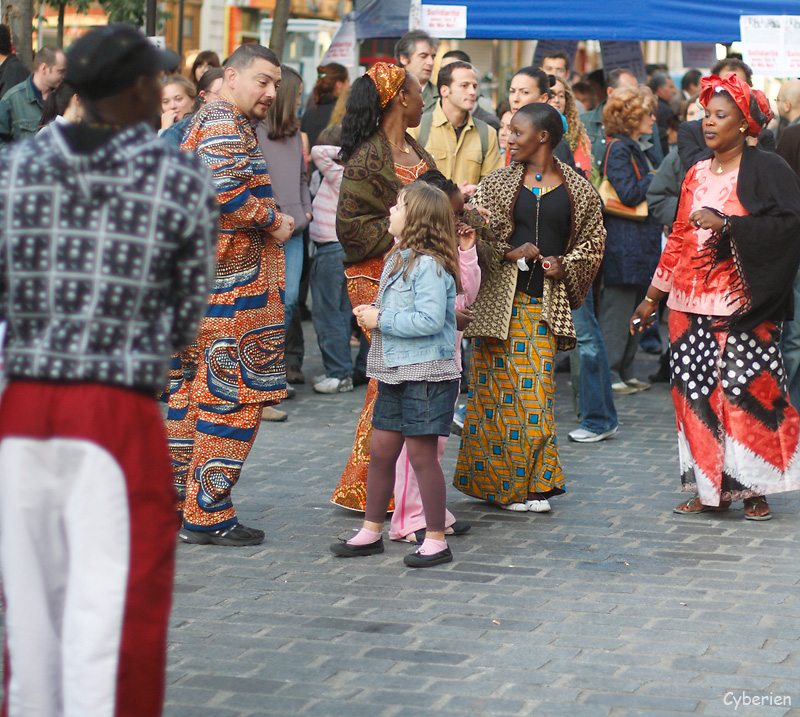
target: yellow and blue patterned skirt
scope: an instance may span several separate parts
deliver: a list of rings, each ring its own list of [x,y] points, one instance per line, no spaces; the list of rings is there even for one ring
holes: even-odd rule
[[[453,482],[456,488],[465,494],[503,505],[522,502],[533,492],[549,497],[564,493],[564,479],[559,457],[552,405],[554,382],[553,377],[556,348],[556,338],[541,320],[541,300],[517,291],[514,301],[508,339],[504,341],[488,338],[474,339],[469,397],[458,461]]]

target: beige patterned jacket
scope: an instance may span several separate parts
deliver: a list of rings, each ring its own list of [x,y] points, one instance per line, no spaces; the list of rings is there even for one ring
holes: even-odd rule
[[[603,224],[600,198],[592,184],[570,167],[554,158],[556,168],[562,176],[571,204],[571,232],[565,253],[562,257],[565,273],[564,280],[553,280],[545,277],[542,301],[542,318],[556,337],[558,350],[566,350],[576,347],[576,335],[570,310],[581,306],[590,288],[603,257],[606,234]],[[495,171],[481,181],[474,197],[474,204],[491,209],[490,227],[499,241],[505,244],[514,231],[513,208],[523,184],[525,166],[513,161],[510,166]],[[493,266],[491,280],[485,283],[480,292],[489,292],[476,300],[476,315],[479,304],[500,306],[510,304],[516,287],[516,264],[512,271],[498,271]],[[495,252],[495,257],[502,261],[500,252]],[[508,334],[507,322],[503,333]]]

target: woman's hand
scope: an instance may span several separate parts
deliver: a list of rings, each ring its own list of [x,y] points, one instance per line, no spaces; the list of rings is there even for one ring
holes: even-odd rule
[[[529,266],[534,262],[540,258],[540,252],[538,247],[529,242],[511,250],[505,254],[505,259],[510,262],[515,262],[521,258],[525,259]]]
[[[460,309],[455,309],[456,325],[458,331],[462,331],[473,321],[474,317],[472,310],[468,309],[458,310]]]
[[[554,256],[543,257],[541,261],[545,277],[556,280],[560,280],[564,278],[565,274],[564,266],[561,257]]]
[[[474,228],[473,228],[464,222],[458,222],[456,226],[457,235],[459,243],[459,248],[463,251],[467,251],[475,246],[477,236]]]
[[[168,110],[161,114],[161,129],[163,130],[168,128],[175,124],[178,120],[178,112],[172,110]]]
[[[636,331],[643,332],[651,323],[651,318],[657,308],[660,301],[666,294],[650,286],[646,295],[651,299],[646,298],[637,306],[631,319],[629,331],[632,336]],[[652,296],[657,293],[658,297]]]
[[[707,209],[699,209],[692,213],[689,218],[689,223],[698,228],[704,229],[708,229],[714,232],[719,232],[723,227],[726,219]]]
[[[492,214],[491,210],[485,207],[479,206],[472,204],[465,204],[464,209],[467,210],[473,209],[479,213],[482,218],[488,222],[491,218]]]
[[[477,184],[469,184],[466,180],[458,185],[459,188],[466,199],[471,198],[474,194],[477,188]]]
[[[369,330],[377,328],[379,309],[372,305],[359,305],[353,309],[353,313],[355,316],[359,327]]]

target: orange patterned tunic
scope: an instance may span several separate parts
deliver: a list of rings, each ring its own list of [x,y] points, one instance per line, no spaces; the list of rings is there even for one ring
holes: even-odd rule
[[[285,397],[284,342],[284,248],[269,234],[280,226],[281,219],[276,210],[265,160],[259,148],[252,124],[235,106],[224,100],[218,100],[198,112],[182,145],[182,150],[195,152],[212,171],[220,206],[220,219],[216,274],[205,317],[201,323],[197,344],[201,353],[193,394],[198,403],[211,404],[231,403],[240,404],[273,403]]]

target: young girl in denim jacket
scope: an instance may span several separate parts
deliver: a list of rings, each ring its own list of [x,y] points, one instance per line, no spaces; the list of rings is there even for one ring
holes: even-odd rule
[[[425,539],[418,550],[403,560],[410,567],[427,567],[452,561],[452,554],[445,540],[445,483],[437,452],[438,437],[449,435],[461,375],[455,359],[456,324],[455,295],[461,291],[454,220],[450,201],[440,189],[415,181],[402,190],[390,212],[389,232],[399,240],[392,252],[387,256],[375,306],[361,305],[353,310],[360,326],[373,331],[367,373],[380,382],[372,421],[373,433],[370,448],[365,519],[362,529],[350,540],[331,545],[332,552],[345,558],[384,552],[382,528],[393,490],[396,461],[405,440],[410,461],[418,477],[427,528]]]

